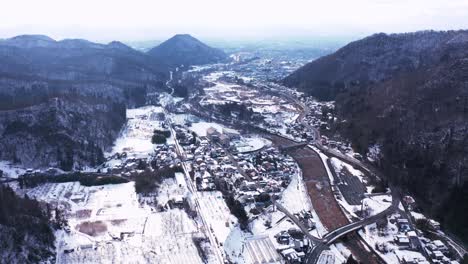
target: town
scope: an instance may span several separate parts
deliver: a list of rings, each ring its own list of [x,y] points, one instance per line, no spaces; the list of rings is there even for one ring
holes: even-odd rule
[[[114,176],[120,183],[101,186],[86,186],[76,181],[59,182],[57,177],[45,177],[42,184],[23,187],[11,183],[18,192],[50,204],[56,209],[56,217],[64,227],[57,233],[59,238],[57,263],[112,262],[115,258],[134,259],[138,262],[181,263],[351,263],[352,255],[379,263],[433,263],[456,264],[467,251],[442,231],[439,223],[421,214],[413,198],[388,185],[370,165],[379,153],[378,145],[366,158],[353,151],[351,144],[333,134],[333,126],[340,121],[334,115],[334,102],[319,102],[296,91],[258,77],[251,70],[260,68],[250,63],[259,63],[255,57],[230,64],[194,68],[181,74],[174,74],[182,83],[189,79],[194,87],[186,98],[176,98],[168,94],[159,96],[160,104],[127,110],[127,123],[113,149],[106,154],[106,161],[95,168],[88,168],[86,173],[96,178]],[[51,170],[16,169],[3,163],[4,176],[27,183],[32,175],[51,174]],[[279,62],[278,68],[283,72],[289,63]],[[60,171],[53,174],[68,174]]]

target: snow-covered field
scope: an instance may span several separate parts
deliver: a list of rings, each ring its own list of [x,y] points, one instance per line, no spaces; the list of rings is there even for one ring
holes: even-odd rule
[[[163,181],[159,187],[158,192],[157,199],[158,203],[163,205],[168,203],[168,201],[180,198],[186,198],[188,194],[188,189],[184,178],[182,173],[176,173],[175,179],[170,178]]]
[[[203,263],[192,240],[193,236],[200,235],[198,225],[183,210],[173,209],[162,212],[157,212],[150,206],[141,204],[135,191],[133,182],[128,183],[95,187],[84,187],[77,182],[54,184],[50,183],[25,191],[28,195],[39,200],[60,204],[60,208],[66,209],[70,232],[57,232],[57,243],[58,263]],[[64,253],[65,249],[75,249],[70,253]]]
[[[127,122],[118,139],[117,139],[111,152],[106,154],[108,156],[112,155],[116,153],[127,152],[131,156],[137,158],[143,158],[148,156],[153,150],[153,145],[151,142],[151,138],[155,129],[161,128],[163,121],[157,116],[163,114],[163,108],[155,106],[147,106],[139,108],[127,110]]]
[[[206,220],[208,225],[210,229],[212,229],[218,242],[219,243],[224,244],[232,229],[234,229],[237,223],[237,219],[231,214],[222,196],[221,192],[217,191],[210,192],[199,192],[199,202],[201,210],[203,211],[205,215],[209,216]]]

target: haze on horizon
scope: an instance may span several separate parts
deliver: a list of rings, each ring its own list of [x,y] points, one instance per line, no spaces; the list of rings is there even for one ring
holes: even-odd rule
[[[352,1],[338,0],[319,1],[315,0],[255,0],[239,0],[235,1],[211,0],[186,1],[180,0],[167,1],[133,0],[102,0],[98,1],[86,0],[78,1],[46,0],[38,1],[16,0],[3,2],[0,12],[0,38],[7,38],[22,34],[45,34],[56,39],[71,38],[83,38],[95,41],[106,42],[113,40],[134,41],[165,39],[177,33],[189,33],[201,38],[223,39],[285,38],[318,36],[325,37],[362,36],[378,32],[405,32],[430,29],[439,30],[464,29],[468,28],[468,0],[356,0]]]

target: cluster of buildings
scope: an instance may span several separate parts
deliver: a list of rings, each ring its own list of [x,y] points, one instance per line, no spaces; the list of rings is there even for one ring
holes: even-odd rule
[[[305,105],[310,110],[304,118],[304,121],[311,126],[318,127],[322,129],[330,129],[329,122],[334,120],[335,117],[333,116],[332,111],[334,111],[334,106],[333,102],[320,102],[316,101],[311,97],[301,97],[300,99],[303,105]]]
[[[195,133],[185,128],[184,126],[180,125],[173,124],[173,128],[175,132],[177,139],[180,145],[186,146],[188,145],[195,144],[196,142],[196,137]]]
[[[226,148],[230,148],[230,151],[235,152],[236,152],[236,148],[230,144],[234,140],[238,140],[241,138],[239,133],[235,131],[226,129],[223,129],[222,132],[221,132],[216,129],[212,127],[209,127],[206,132],[207,136],[207,138],[211,141],[216,144],[220,144],[222,147]]]
[[[160,145],[156,145],[154,149],[154,153],[150,156],[149,161],[153,169],[159,169],[172,166],[175,164],[179,164],[181,162],[177,154],[174,144],[164,144]]]
[[[281,153],[275,148],[267,148],[255,153],[235,155],[237,162],[245,177],[243,182],[235,190],[236,198],[254,215],[260,214],[263,210],[271,204],[271,199],[279,199],[284,189],[289,185],[292,175],[298,173],[299,168],[292,158]]]
[[[276,242],[280,245],[277,250],[282,257],[289,263],[303,263],[307,252],[310,248],[310,243],[308,239],[304,235],[301,231],[295,228],[290,228],[292,229],[282,231],[275,235]],[[312,219],[311,217],[308,219]]]
[[[229,131],[224,131],[220,134],[216,129],[209,127],[205,136],[197,137],[195,144],[181,144],[187,161],[190,161],[190,173],[196,184],[196,188],[200,191],[208,191],[219,190],[233,195],[235,199],[242,203],[247,211],[254,215],[260,214],[264,208],[270,206],[272,198],[278,199],[280,194],[289,183],[292,175],[299,172],[299,168],[292,158],[283,154],[275,148],[270,147],[248,153],[239,153],[228,143],[232,140],[238,139],[239,134]],[[176,133],[183,133],[180,130]]]
[[[283,78],[307,62],[308,57],[304,59],[303,54],[296,54],[295,51],[290,51],[288,55],[280,54],[276,51],[264,50],[253,52],[238,52],[232,55],[232,57],[236,63],[230,67],[235,71],[242,73],[242,75],[253,79],[260,83],[267,81],[275,81]],[[296,58],[291,61],[291,57],[287,56],[292,55]]]
[[[431,241],[427,241],[424,246],[424,249],[431,258],[431,262],[433,263],[450,264],[458,264],[458,262],[450,258],[450,254],[449,249],[441,240],[435,240]]]
[[[376,243],[376,249],[384,254],[392,252],[397,256],[399,263],[412,264],[424,264],[428,263],[445,264],[458,264],[454,252],[441,240],[434,237],[428,238],[418,229],[413,226],[413,223],[422,219],[416,219],[412,216],[404,217],[398,213],[390,217],[390,222],[394,224],[397,232],[393,234],[393,240],[381,243]],[[379,231],[379,236],[384,236],[388,235],[387,228],[387,220],[383,219],[377,222],[377,227]],[[409,196],[405,196],[402,200],[405,207],[410,211],[416,207],[414,199]],[[424,218],[423,221],[427,221],[426,228],[435,234],[439,227],[439,223]]]
[[[423,252],[425,256],[429,258],[430,263],[441,264],[458,264],[458,261],[454,260],[453,255],[451,250],[442,240],[438,239],[429,239],[425,237],[419,235],[414,231],[408,231],[407,234],[411,247],[412,243],[413,245],[412,240],[419,240],[420,243],[416,249]],[[424,218],[419,218],[419,221],[424,221],[426,223],[425,228],[429,229],[424,231],[434,232],[435,233],[440,230],[440,223],[432,219]],[[417,206],[415,200],[410,196],[405,196],[402,200],[404,205],[408,211],[413,211]],[[411,213],[411,217],[414,222],[418,221]],[[412,263],[411,261],[406,263]]]
[[[299,123],[293,123],[288,125],[287,124],[286,133],[296,139],[305,140],[314,140],[314,132],[309,129],[306,128],[303,124]]]

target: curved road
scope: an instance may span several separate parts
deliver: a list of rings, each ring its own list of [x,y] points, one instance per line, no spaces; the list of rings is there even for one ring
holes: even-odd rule
[[[365,226],[373,223],[382,218],[386,217],[391,214],[399,210],[398,206],[400,202],[398,194],[396,192],[392,192],[392,205],[385,210],[375,215],[359,221],[348,224],[332,231],[326,234],[318,245],[307,255],[306,259],[308,260],[305,262],[309,264],[317,262],[323,250],[327,249],[329,245],[333,244],[333,242],[342,237]]]

